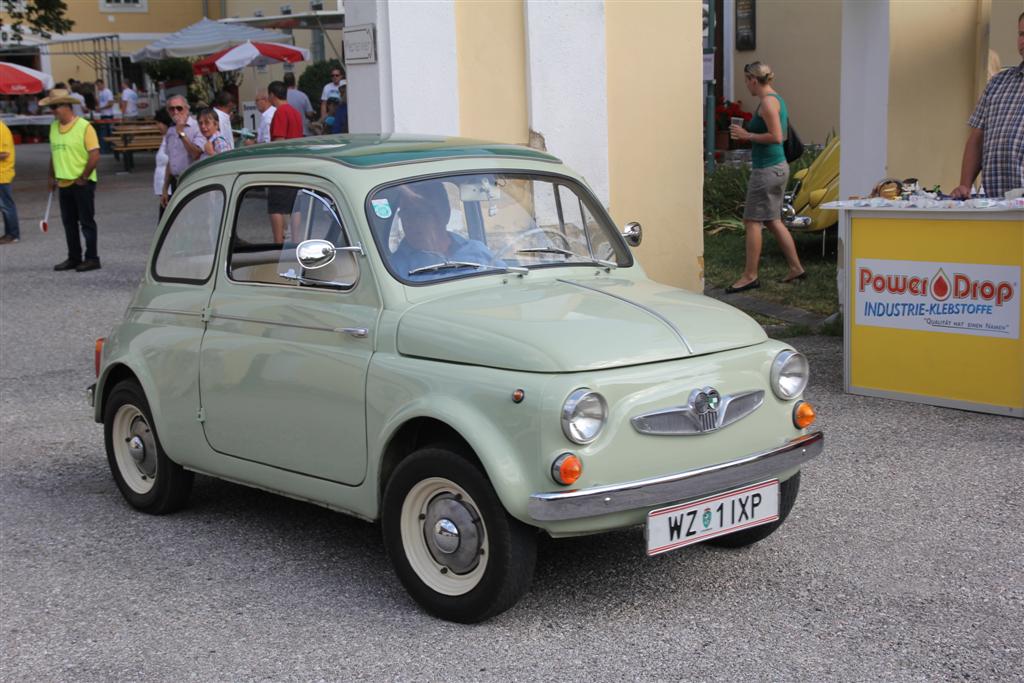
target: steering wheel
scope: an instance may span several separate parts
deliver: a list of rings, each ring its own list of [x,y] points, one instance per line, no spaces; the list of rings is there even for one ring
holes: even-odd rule
[[[579,254],[574,245],[564,234],[557,230],[550,228],[534,227],[514,237],[512,242],[505,246],[496,254],[496,258],[501,259],[516,253],[521,248],[525,248],[529,246],[552,246]],[[533,238],[538,235],[543,235],[547,240],[548,244],[537,244]]]

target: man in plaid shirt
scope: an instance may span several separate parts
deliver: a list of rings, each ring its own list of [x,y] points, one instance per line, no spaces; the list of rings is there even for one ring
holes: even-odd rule
[[[1024,61],[1018,66],[1001,71],[990,80],[968,123],[971,128],[964,152],[959,186],[952,191],[952,197],[963,198],[969,196],[972,184],[980,169],[984,188],[987,197],[1003,197],[1009,190],[1024,187]],[[1024,59],[1024,12],[1018,19],[1018,51]]]

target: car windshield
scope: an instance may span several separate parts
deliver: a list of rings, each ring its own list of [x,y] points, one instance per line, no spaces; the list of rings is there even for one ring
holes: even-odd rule
[[[401,183],[382,188],[369,197],[368,213],[377,245],[390,271],[400,280],[415,283],[428,283],[469,276],[507,272],[525,273],[538,267],[577,267],[583,265],[610,267],[631,265],[631,256],[591,194],[578,184],[566,178],[516,173],[473,173]]]

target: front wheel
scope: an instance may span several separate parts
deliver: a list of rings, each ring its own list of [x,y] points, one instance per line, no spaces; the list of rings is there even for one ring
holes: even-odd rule
[[[124,380],[112,389],[104,408],[104,436],[109,465],[117,486],[126,500],[137,509],[153,514],[165,514],[183,507],[191,490],[193,474],[168,458],[161,447],[153,422],[148,402],[142,389],[134,380]]]
[[[535,531],[507,514],[483,472],[466,458],[444,447],[428,447],[417,451],[400,463],[387,484],[382,504],[382,528],[385,545],[397,575],[408,592],[425,610],[441,618],[462,623],[476,623],[504,611],[516,603],[529,587],[535,565],[536,549]]]

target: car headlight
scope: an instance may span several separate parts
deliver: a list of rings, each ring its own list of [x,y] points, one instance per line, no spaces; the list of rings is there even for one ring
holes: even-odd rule
[[[771,370],[771,387],[777,397],[784,400],[790,400],[800,395],[806,387],[809,376],[809,365],[804,355],[792,350],[784,350],[778,354],[773,362]]]
[[[586,444],[595,440],[600,433],[607,419],[607,404],[603,396],[586,388],[581,388],[572,392],[563,404],[561,420],[563,431],[567,438],[578,444]]]

